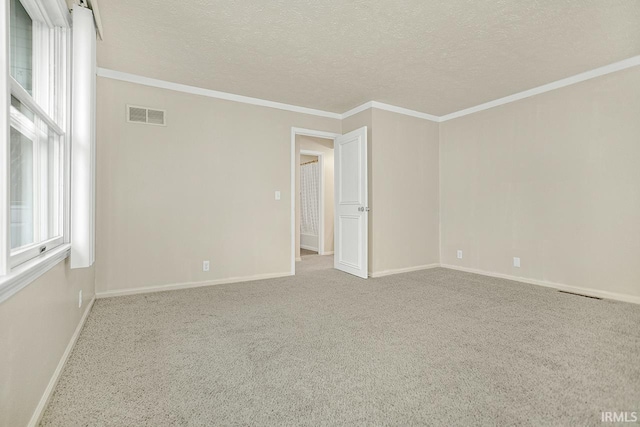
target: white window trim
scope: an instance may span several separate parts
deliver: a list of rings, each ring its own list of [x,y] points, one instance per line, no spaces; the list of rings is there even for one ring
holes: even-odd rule
[[[10,225],[9,174],[7,167],[0,168],[0,180],[6,184],[0,186],[0,304],[70,256],[69,230],[70,196],[69,197],[70,142],[71,133],[70,124],[70,57],[71,37],[66,37],[64,57],[60,58],[67,73],[66,78],[55,82],[56,90],[65,94],[66,100],[62,107],[63,111],[51,111],[53,116],[57,121],[63,113],[67,118],[64,123],[64,130],[43,110],[11,76],[9,67],[10,23],[10,6],[7,0],[0,9],[0,22],[6,30],[0,32],[0,57],[5,57],[4,66],[0,68],[0,135],[8,143],[0,145],[0,165],[7,165],[9,161],[10,117],[10,102],[12,94],[35,113],[56,133],[65,135],[64,148],[64,187],[65,197],[63,203],[63,236],[47,241],[59,245],[41,254],[11,268],[11,252],[9,234]],[[38,13],[49,14],[43,20],[49,24],[70,29],[71,18],[64,0],[24,0],[23,4],[31,14],[34,10],[34,5],[38,7]],[[54,42],[59,44],[65,39],[56,31]],[[42,242],[39,246],[44,245],[48,242]]]
[[[40,0],[20,0],[27,11],[33,18],[44,22],[50,27],[55,26],[70,27],[71,23],[71,17],[68,12],[68,8],[65,0],[44,1]]]
[[[12,269],[9,274],[0,277],[0,304],[4,301],[21,290],[35,280],[51,269],[60,262],[65,260],[69,256],[71,244],[66,243],[51,250],[34,259],[32,259]]]
[[[10,130],[9,123],[10,101],[11,91],[9,83],[10,70],[9,67],[9,31],[10,25],[9,2],[5,1],[0,9],[0,28],[4,27],[6,31],[0,31],[0,54],[4,60],[4,66],[0,68],[0,129],[2,140],[6,141],[10,141]],[[7,166],[0,168],[0,182],[5,184],[0,186],[0,278],[9,271],[8,267],[10,248],[9,232],[10,226],[9,203],[9,180],[10,176]],[[0,165],[9,165],[9,143],[3,144],[0,142]],[[0,284],[0,290],[4,288]]]

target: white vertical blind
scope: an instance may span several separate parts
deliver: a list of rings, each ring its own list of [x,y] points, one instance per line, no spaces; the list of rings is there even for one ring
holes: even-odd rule
[[[71,268],[85,268],[91,266],[95,259],[95,120],[96,98],[96,31],[92,11],[74,4],[72,13],[73,25],[72,109],[71,156]]]

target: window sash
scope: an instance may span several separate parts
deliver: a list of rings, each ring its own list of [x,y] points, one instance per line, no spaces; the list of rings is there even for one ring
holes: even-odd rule
[[[59,135],[65,135],[65,132],[59,124],[50,117],[50,116],[20,84],[13,77],[9,77],[10,83],[11,94],[21,102],[37,116],[52,130]]]
[[[32,155],[33,172],[31,189],[32,193],[32,220],[30,224],[32,228],[33,243],[11,249],[9,267],[14,267],[64,243],[64,212],[65,198],[64,183],[66,160],[63,136],[41,125],[45,122],[35,113],[33,122],[11,105],[10,126],[33,142]]]
[[[64,242],[64,236],[59,236],[54,238],[43,241],[39,243],[30,245],[25,247],[17,248],[20,250],[12,252],[10,258],[9,267],[13,268],[20,265],[63,244]]]

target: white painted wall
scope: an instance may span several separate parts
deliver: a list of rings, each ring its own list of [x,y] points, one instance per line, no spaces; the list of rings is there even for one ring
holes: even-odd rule
[[[24,426],[28,424],[52,378],[94,294],[94,268],[70,270],[68,259],[56,266],[16,294],[0,304],[0,377],[0,426]],[[78,295],[81,290],[83,294],[83,306],[78,308]]]
[[[439,264],[439,149],[438,123],[428,120],[373,108],[368,109],[344,119],[342,129],[345,133],[363,126],[368,126],[368,156],[369,190],[369,267],[371,275],[377,276],[435,265]]]
[[[290,274],[291,248],[290,136],[292,126],[338,133],[341,127],[339,120],[161,89],[98,77],[98,171],[96,286],[98,294],[128,292],[165,285],[259,278]],[[149,126],[125,122],[126,104],[147,106],[166,110],[167,127]],[[202,260],[211,260],[210,272],[202,272]],[[281,191],[281,200],[275,200],[274,191]]]
[[[486,272],[554,282],[608,292],[635,295],[638,272],[629,258],[639,254],[634,225],[628,215],[638,217],[634,188],[627,187],[638,178],[627,162],[638,157],[632,139],[638,134],[633,117],[637,117],[637,67],[441,123],[374,108],[347,117],[343,121],[213,99],[99,78],[99,182],[99,264],[96,271],[99,291],[124,290],[168,284],[288,273],[287,232],[279,229],[288,222],[286,203],[271,205],[274,190],[279,189],[287,200],[288,141],[291,126],[344,133],[367,124],[369,128],[370,235],[369,263],[373,276],[441,263]],[[135,103],[168,109],[167,130],[124,123],[124,104]],[[263,213],[240,250],[233,245],[238,233],[233,224],[254,222],[253,208]],[[261,178],[241,173],[238,166],[257,150],[271,160],[250,166]],[[193,220],[184,228],[175,200],[186,200]],[[212,274],[201,273],[201,260],[212,259]],[[512,256],[522,258],[520,270],[512,270]],[[463,262],[453,258],[456,249],[464,249]],[[332,227],[324,227],[329,236],[333,235]],[[167,234],[161,238],[156,235],[158,229]],[[204,190],[212,199],[199,197]],[[260,200],[252,207],[246,200]],[[160,262],[161,269],[150,268]]]
[[[471,270],[519,277],[581,288],[603,297],[611,293],[633,297],[640,303],[640,192],[640,119],[640,67],[635,67],[446,122],[440,124],[442,263]],[[513,267],[513,257],[521,257],[521,268]],[[456,250],[463,250],[463,259],[457,259]]]

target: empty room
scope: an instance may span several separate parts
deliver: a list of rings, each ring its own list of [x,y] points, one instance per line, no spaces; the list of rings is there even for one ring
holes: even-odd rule
[[[640,425],[640,0],[563,0],[256,1],[2,0],[0,15],[0,261],[0,427],[45,426],[279,426],[284,425],[579,426]]]

